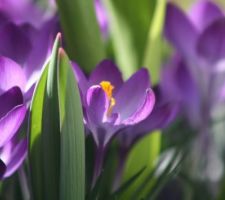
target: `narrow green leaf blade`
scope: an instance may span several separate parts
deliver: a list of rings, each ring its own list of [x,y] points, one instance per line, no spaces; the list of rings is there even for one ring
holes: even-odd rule
[[[102,40],[101,41],[100,31],[97,22],[94,7],[94,0],[57,0],[61,22],[62,27],[65,35],[66,45],[70,58],[76,60],[76,62],[85,69],[86,72],[90,72],[94,68],[97,63],[105,57],[105,52]]]
[[[58,83],[60,114],[61,143],[60,175],[60,199],[63,200],[84,200],[85,198],[85,137],[83,123],[83,117],[81,104],[79,90],[71,67],[68,58],[62,48],[59,51],[59,67],[58,76],[59,78]]]
[[[140,175],[136,181],[129,189],[124,196],[125,200],[131,198],[133,191],[141,184],[146,177],[152,170],[154,167],[156,159],[157,158],[160,151],[160,133],[158,130],[150,135],[146,136],[135,145],[131,151],[129,155],[127,160],[123,178],[124,181],[128,180],[131,176],[144,167],[146,167],[145,171]]]
[[[149,69],[150,70],[153,84],[157,83],[159,80],[160,68],[162,64],[162,53],[163,45],[162,41],[163,41],[162,37],[162,33],[164,22],[166,4],[166,0],[157,0],[153,18],[150,26],[146,45],[144,55],[143,61],[143,65]]]
[[[156,0],[143,0],[139,1],[133,0],[105,0],[104,2],[108,11],[109,20],[111,36],[112,36],[113,46],[115,51],[115,55],[118,65],[120,66],[124,76],[127,78],[142,65],[143,55],[145,50],[145,46],[148,34],[149,27],[151,22]]]
[[[49,66],[45,93],[43,114],[42,123],[42,133],[43,155],[44,177],[45,177],[44,181],[44,185],[45,199],[52,199],[56,200],[59,199],[59,178],[60,168],[59,170],[60,162],[60,135],[59,112],[58,94],[57,85],[57,78],[58,56],[58,50],[61,43],[61,34],[58,34],[54,43],[51,57],[49,62]]]
[[[44,184],[43,175],[43,171],[41,163],[43,162],[42,153],[42,145],[41,140],[42,134],[41,136],[42,128],[42,116],[44,100],[45,89],[47,80],[48,67],[48,63],[44,69],[41,76],[39,81],[36,86],[34,94],[32,100],[30,111],[30,118],[29,122],[30,126],[29,145],[29,153],[31,178],[33,198],[36,200],[43,200],[44,191],[43,190],[43,182]]]
[[[143,168],[137,172],[128,180],[124,183],[123,184],[120,188],[111,195],[110,199],[120,199],[120,195],[121,197],[126,191],[127,190],[130,188],[133,183],[135,183],[135,182],[140,175],[144,172],[145,168]]]

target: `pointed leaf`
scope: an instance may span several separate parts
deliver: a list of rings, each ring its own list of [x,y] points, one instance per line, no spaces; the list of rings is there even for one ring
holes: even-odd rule
[[[154,167],[157,158],[160,151],[160,136],[161,138],[160,132],[155,132],[150,135],[147,135],[136,144],[131,151],[128,157],[126,164],[125,172],[123,178],[124,181],[128,180],[131,176],[144,167],[146,167],[145,171],[139,176],[137,180],[129,189],[126,193],[124,197],[124,198],[128,199],[131,198],[133,192],[143,181],[146,177],[152,170]]]
[[[30,126],[30,137],[29,142],[31,173],[32,184],[33,194],[35,200],[49,199],[53,199],[55,200],[59,199],[59,172],[60,140],[59,117],[58,95],[57,90],[57,72],[58,54],[58,50],[60,43],[61,37],[59,33],[56,38],[50,59],[41,76],[34,93],[31,107]]]
[[[43,182],[44,184],[43,176],[43,172],[41,164],[43,162],[42,157],[42,145],[41,141],[42,121],[42,116],[44,100],[45,89],[47,80],[48,67],[48,63],[44,69],[38,82],[36,86],[32,100],[30,111],[31,112],[30,117],[30,122],[29,120],[30,125],[29,146],[29,154],[30,164],[31,178],[32,186],[33,198],[36,200],[42,200],[43,198],[44,193]]]
[[[44,175],[45,179],[44,183],[45,193],[45,199],[52,199],[56,200],[59,199],[59,180],[60,146],[60,139],[59,116],[59,107],[57,85],[57,75],[58,55],[58,51],[61,41],[61,36],[62,35],[58,34],[55,41],[53,48],[51,57],[49,63],[48,75],[47,79],[45,96],[44,101],[43,115],[42,122],[42,133],[43,155]]]
[[[60,49],[59,52],[58,87],[59,94],[60,116],[61,144],[60,173],[60,200],[70,200],[75,199],[84,200],[85,196],[85,143],[84,138],[85,138],[83,122],[83,118],[82,109],[79,91],[69,60],[63,49]]]

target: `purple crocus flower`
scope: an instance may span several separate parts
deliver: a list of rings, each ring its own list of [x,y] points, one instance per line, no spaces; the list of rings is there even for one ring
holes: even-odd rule
[[[188,15],[187,15],[177,7],[171,3],[168,4],[167,8],[165,28],[166,37],[176,50],[176,54],[168,64],[163,71],[162,80],[165,90],[170,98],[175,98],[182,103],[187,116],[193,127],[204,128],[203,124],[209,124],[210,113],[221,98],[221,90],[224,83],[225,71],[224,72],[225,46],[224,44],[225,40],[225,17],[221,10],[216,5],[209,1],[199,1],[190,11]]]
[[[81,94],[85,119],[85,124],[92,134],[96,145],[96,162],[94,174],[94,183],[99,175],[102,165],[104,155],[107,145],[114,136],[124,129],[128,127],[139,123],[146,119],[152,111],[155,101],[155,96],[150,86],[150,82],[147,70],[143,68],[138,71],[124,83],[120,72],[113,62],[109,60],[104,60],[97,66],[88,79],[84,75],[78,67],[74,64],[75,73],[79,86]]]
[[[23,98],[21,90],[17,87],[13,87],[0,94],[0,127],[1,131],[0,148],[0,177],[5,178],[9,176],[15,172],[22,163],[26,156],[27,152],[27,140],[25,139],[17,140],[17,134],[18,130],[23,122],[26,114],[26,107],[23,103]]]
[[[30,2],[23,0],[16,1],[12,0],[6,1],[4,0],[0,2],[0,35],[1,39],[0,54],[0,123],[1,129],[0,152],[0,175],[2,179],[9,176],[21,165],[27,154],[27,139],[18,140],[18,132],[19,128],[24,121],[26,113],[26,105],[30,100],[36,80],[38,79],[39,73],[47,57],[53,38],[52,33],[54,32],[56,20],[54,16],[49,18],[43,17],[41,11]]]
[[[55,16],[49,17],[47,18],[43,16],[44,14],[38,7],[34,5],[29,1],[20,0],[18,1],[6,0],[8,1],[1,1],[0,6],[0,35],[1,39],[0,54],[0,74],[6,78],[3,79],[7,79],[7,88],[0,88],[2,90],[7,89],[13,86],[19,86],[25,95],[27,101],[29,100],[32,94],[32,91],[40,73],[42,67],[47,58],[50,54],[50,48],[51,48],[56,31],[57,27],[57,21]],[[19,6],[17,11],[13,12],[13,8],[17,8]],[[40,10],[40,12],[30,12],[33,10]],[[37,13],[39,13],[37,19],[36,18]],[[31,10],[27,8],[33,7]],[[29,11],[29,15],[25,14]],[[18,76],[16,80],[14,76]],[[11,9],[8,9],[10,4]],[[3,81],[4,85],[6,81]]]
[[[224,100],[222,96],[225,80],[224,62],[225,56],[225,17],[223,12],[213,3],[209,1],[201,1],[194,5],[187,15],[180,9],[172,3],[168,3],[165,21],[165,33],[168,40],[175,49],[175,54],[162,71],[162,87],[168,98],[178,101],[182,107],[181,109],[188,120],[193,129],[197,131],[197,135],[192,152],[196,161],[204,159],[204,166],[196,166],[197,176],[202,175],[207,176],[209,172],[206,168],[208,163],[212,163],[209,156],[213,154],[214,159],[219,159],[213,146],[213,141],[211,137],[212,123],[218,117],[216,111]],[[207,156],[203,158],[202,153]],[[200,156],[196,158],[199,153]]]

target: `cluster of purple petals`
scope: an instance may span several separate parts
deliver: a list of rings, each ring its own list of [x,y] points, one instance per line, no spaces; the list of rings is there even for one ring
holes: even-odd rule
[[[164,68],[162,74],[162,87],[165,94],[170,98],[180,103],[182,108],[183,113],[188,119],[191,125],[195,128],[203,128],[209,124],[212,113],[219,102],[224,101],[225,67],[225,18],[224,14],[217,5],[210,1],[200,1],[194,5],[187,14],[174,4],[168,2],[165,21],[165,36],[175,49],[174,55]]]
[[[127,152],[140,138],[154,130],[166,126],[175,117],[177,110],[176,106],[170,102],[165,101],[158,89],[155,93],[151,87],[150,78],[146,69],[142,68],[132,75],[127,81],[123,81],[121,73],[116,65],[111,60],[105,60],[99,63],[88,79],[83,73],[77,65],[73,63],[74,70],[76,78],[77,79],[81,95],[84,115],[84,121],[89,134],[91,132],[96,145],[96,160],[97,162],[94,170],[94,180],[100,173],[105,151],[112,138],[117,138],[120,143],[121,149],[126,149]],[[105,91],[101,86],[102,81],[107,81],[111,83],[114,88],[112,95],[115,101],[115,105],[111,108],[110,108],[110,101]],[[110,114],[107,112],[111,109]]]
[[[1,40],[0,51],[0,125],[1,134],[0,141],[0,177],[3,178],[7,177],[14,173],[22,163],[26,156],[27,152],[27,139],[18,139],[18,131],[26,118],[26,113],[32,94],[34,86],[43,65],[49,53],[56,29],[56,18],[50,13],[45,12],[31,1],[27,0],[0,0],[0,36]]]

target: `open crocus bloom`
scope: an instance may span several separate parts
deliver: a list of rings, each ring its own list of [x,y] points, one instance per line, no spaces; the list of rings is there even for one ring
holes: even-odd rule
[[[17,134],[18,130],[23,122],[26,114],[26,107],[23,103],[23,98],[21,90],[17,87],[14,87],[0,94],[0,127],[1,131],[0,144],[0,177],[3,178],[7,177],[14,173],[22,163],[26,156],[27,152],[27,143],[26,139],[17,140]]]
[[[82,97],[85,119],[86,124],[92,133],[97,146],[106,146],[112,137],[121,130],[129,126],[139,123],[148,117],[153,108],[155,103],[155,96],[150,86],[150,82],[147,70],[145,69],[141,69],[135,73],[132,77],[125,82],[123,82],[121,74],[112,61],[108,60],[104,60],[97,66],[88,79],[83,74],[78,67],[74,63],[75,74],[77,78]]]
[[[155,96],[150,86],[150,82],[147,69],[141,69],[137,72],[125,82],[123,80],[120,72],[113,62],[109,60],[104,60],[97,66],[88,79],[84,75],[77,65],[73,63],[76,79],[77,79],[80,90],[84,114],[84,120],[87,128],[91,133],[96,144],[96,154],[94,171],[93,176],[93,186],[101,172],[102,166],[107,145],[113,137],[124,129],[128,127],[139,123],[146,119],[152,111],[155,103]],[[130,133],[132,136],[132,128]]]

